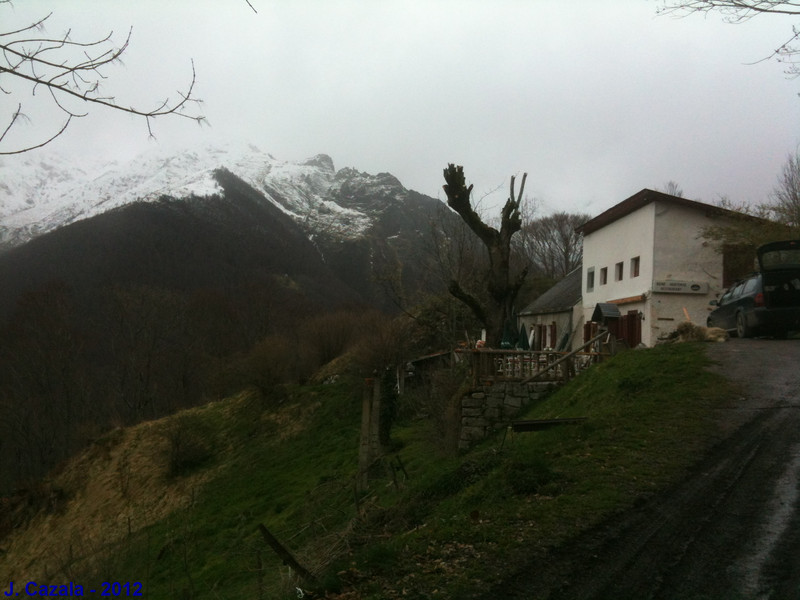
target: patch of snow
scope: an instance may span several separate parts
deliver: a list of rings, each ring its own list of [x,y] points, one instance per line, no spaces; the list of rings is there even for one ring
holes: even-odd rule
[[[349,177],[358,189],[368,185],[370,177],[349,168],[336,173],[330,156],[320,154],[301,162],[280,161],[249,143],[229,143],[174,151],[151,150],[128,162],[87,163],[53,152],[45,152],[0,158],[0,241],[17,241],[137,201],[154,201],[163,196],[182,198],[194,196],[203,197],[223,193],[214,175],[216,169],[225,168],[263,194],[266,199],[311,231],[315,230],[347,237],[360,236],[373,220],[356,206],[342,206],[330,198]]]

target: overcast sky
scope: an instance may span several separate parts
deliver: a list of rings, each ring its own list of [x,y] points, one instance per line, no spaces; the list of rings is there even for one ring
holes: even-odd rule
[[[251,0],[257,14],[242,0],[141,0],[122,2],[79,0],[16,0],[12,7],[0,6],[0,30],[13,29],[53,10],[45,33],[58,36],[71,27],[74,40],[98,39],[111,31],[121,44],[130,26],[134,31],[123,65],[105,70],[105,89],[122,103],[148,107],[188,86],[193,60],[197,74],[196,94],[211,127],[167,116],[152,124],[157,141],[150,140],[143,120],[99,108],[74,123],[52,148],[94,156],[129,157],[156,145],[201,144],[222,139],[246,139],[280,160],[300,160],[322,152],[331,155],[337,168],[352,167],[371,173],[391,172],[407,187],[441,199],[442,170],[450,161],[463,165],[478,198],[500,187],[485,202],[488,206],[505,198],[510,175],[528,172],[527,194],[537,201],[540,215],[561,209],[596,214],[644,188],[663,188],[670,179],[678,183],[687,197],[711,203],[726,195],[735,201],[762,202],[773,188],[785,159],[800,144],[800,79],[786,78],[783,66],[771,60],[753,65],[787,40],[794,22],[790,17],[762,16],[742,25],[727,24],[719,14],[679,19],[657,15],[657,0],[491,0],[357,0]],[[19,93],[0,97],[0,117],[4,122],[19,100],[31,120],[24,132],[50,134],[56,114]]]

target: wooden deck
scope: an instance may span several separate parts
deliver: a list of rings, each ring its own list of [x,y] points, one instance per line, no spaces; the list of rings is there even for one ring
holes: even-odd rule
[[[608,333],[604,331],[576,350],[568,352],[558,352],[550,350],[533,351],[488,349],[460,350],[456,352],[470,357],[473,385],[498,382],[519,382],[526,383],[534,380],[539,381],[566,382],[578,373],[606,357],[608,353],[600,351],[603,339]]]

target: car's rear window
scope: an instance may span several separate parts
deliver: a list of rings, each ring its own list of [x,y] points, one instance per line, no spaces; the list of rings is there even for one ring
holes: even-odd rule
[[[773,251],[762,254],[761,259],[762,266],[765,270],[774,269],[778,269],[795,268],[800,269],[800,248],[796,249],[786,249]]]

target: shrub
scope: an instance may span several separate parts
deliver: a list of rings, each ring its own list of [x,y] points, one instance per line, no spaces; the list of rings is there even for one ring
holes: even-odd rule
[[[346,311],[340,311],[335,313],[322,314],[305,321],[300,330],[299,336],[302,346],[307,349],[308,357],[311,368],[315,370],[320,367],[341,356],[349,350],[363,329],[360,325],[361,313]]]
[[[213,392],[220,397],[231,395],[248,388],[256,388],[261,394],[269,394],[279,385],[300,380],[308,374],[301,359],[299,344],[293,343],[285,336],[271,335],[258,342],[245,354],[236,356],[219,364],[211,379]]]
[[[167,450],[167,471],[170,478],[184,475],[205,464],[213,455],[213,447],[212,430],[198,414],[184,413],[172,417],[167,423],[164,435],[168,443]]]

